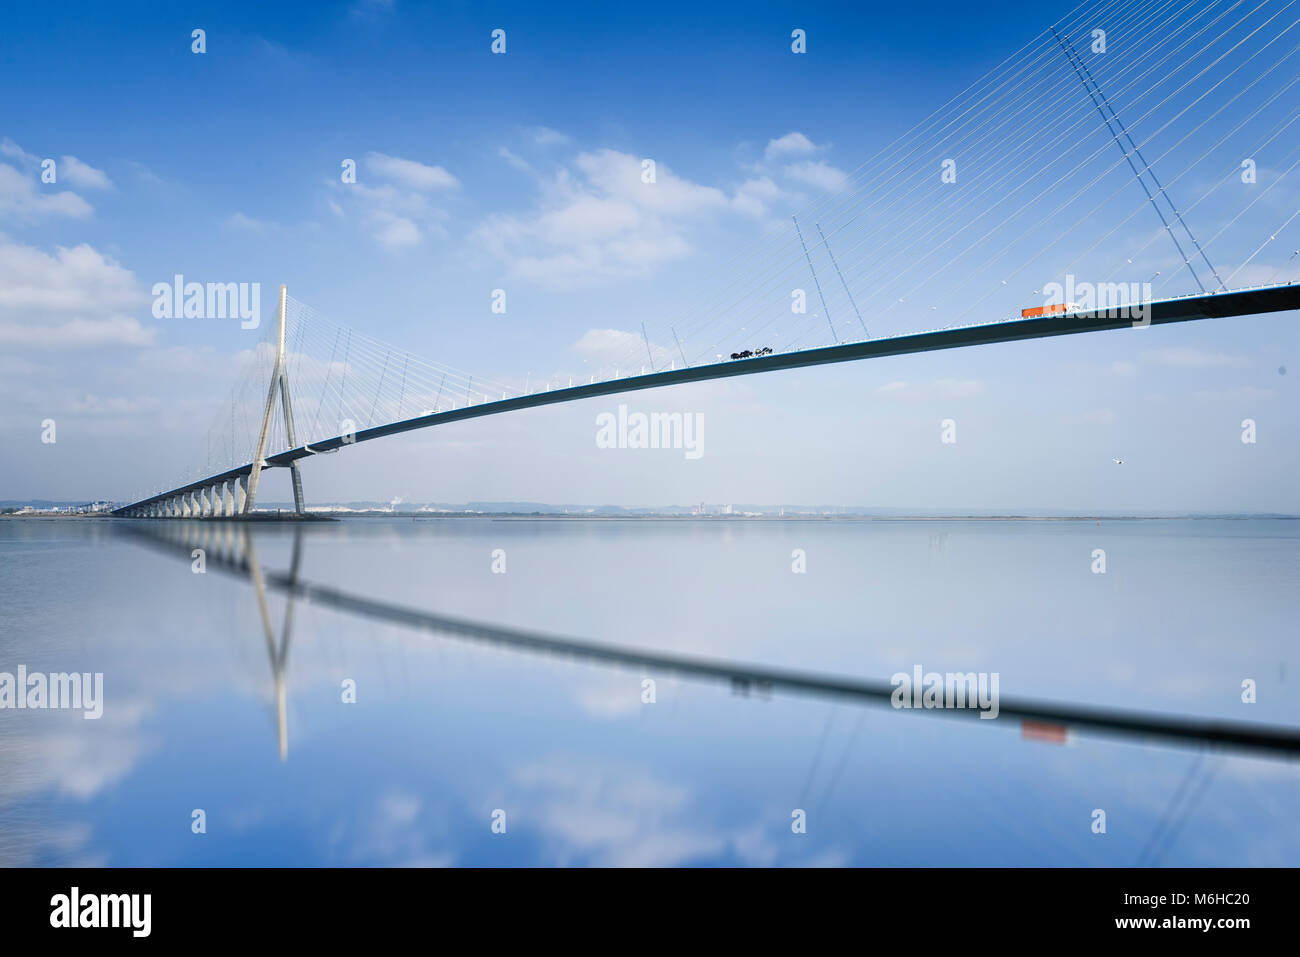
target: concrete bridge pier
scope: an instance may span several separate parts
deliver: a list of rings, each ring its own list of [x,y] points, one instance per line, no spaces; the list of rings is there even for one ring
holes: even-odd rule
[[[245,475],[223,481],[191,491],[183,492],[147,505],[134,507],[123,513],[130,517],[168,518],[197,518],[204,517],[233,518],[243,514],[249,501],[249,477]]]

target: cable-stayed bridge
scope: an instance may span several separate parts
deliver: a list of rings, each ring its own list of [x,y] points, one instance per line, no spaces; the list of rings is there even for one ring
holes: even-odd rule
[[[813,143],[795,133],[769,144],[769,152],[794,163],[823,191],[790,219],[770,225],[761,179],[727,201],[761,225],[753,241],[725,256],[701,289],[681,291],[682,312],[665,320],[621,320],[630,331],[605,330],[598,364],[521,382],[492,380],[428,360],[326,318],[282,291],[272,337],[247,354],[244,380],[217,409],[202,463],[181,479],[159,483],[116,514],[163,517],[247,515],[254,510],[262,469],[290,468],[298,512],[304,509],[300,461],[384,436],[475,417],[670,385],[884,356],[1300,309],[1299,96],[1300,0],[1101,0],[1083,4],[857,168],[843,176],[817,158]],[[717,191],[691,190],[665,179],[611,184],[611,200],[646,211],[720,202]]]

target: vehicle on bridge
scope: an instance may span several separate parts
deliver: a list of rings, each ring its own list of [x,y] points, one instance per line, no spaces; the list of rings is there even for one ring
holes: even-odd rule
[[[1022,318],[1033,318],[1052,315],[1066,314],[1079,311],[1081,307],[1078,303],[1066,303],[1052,304],[1044,306],[1022,309],[1021,314]]]
[[[745,350],[741,352],[733,353],[729,356],[733,360],[762,356],[772,354],[774,350],[770,347],[764,347],[758,350]]]

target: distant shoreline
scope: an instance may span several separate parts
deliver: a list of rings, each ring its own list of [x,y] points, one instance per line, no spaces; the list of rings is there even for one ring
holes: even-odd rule
[[[320,521],[354,519],[409,519],[413,521],[471,520],[559,521],[748,522],[784,523],[815,522],[865,523],[870,522],[1047,522],[1139,521],[1275,521],[1300,520],[1300,516],[1279,514],[1169,515],[1045,515],[898,515],[828,514],[758,515],[591,514],[528,512],[457,512],[319,511],[308,509],[307,521]],[[110,514],[102,513],[0,513],[0,519],[51,520],[120,520]],[[272,512],[259,512],[250,517],[237,520],[254,522],[299,521],[292,514],[278,515]],[[230,521],[216,516],[188,519],[133,519],[137,521],[174,521],[178,520],[211,522]]]
[[[1297,520],[1300,516],[1284,515],[1203,515],[1168,516],[1124,515],[1070,515],[1048,516],[1016,515],[904,515],[894,516],[803,514],[781,516],[773,515],[596,515],[533,513],[401,513],[344,513],[341,517],[374,518],[410,518],[414,520],[481,519],[612,521],[697,521],[720,522],[898,522],[1000,521],[1059,522],[1096,521],[1191,521]]]

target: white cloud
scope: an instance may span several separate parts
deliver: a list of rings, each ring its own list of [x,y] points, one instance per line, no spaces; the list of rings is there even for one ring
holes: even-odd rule
[[[446,867],[455,864],[454,854],[440,848],[435,850],[433,845],[446,845],[445,835],[431,833],[430,820],[436,820],[443,813],[441,808],[428,808],[420,797],[403,791],[391,791],[381,796],[376,807],[367,809],[351,824],[337,830],[333,839],[346,845],[340,849],[350,863],[377,863],[386,866],[415,867]]]
[[[592,768],[554,760],[521,768],[516,774],[516,783],[528,795],[531,819],[564,864],[573,856],[598,866],[671,866],[717,855],[726,850],[727,838],[690,813],[690,792],[684,787],[663,782],[640,771],[621,768]]]
[[[141,181],[152,187],[156,187],[164,185],[165,181],[153,171],[143,164],[137,161],[128,161],[128,165],[139,179]]]
[[[132,316],[114,315],[101,319],[76,319],[28,325],[18,322],[0,321],[0,342],[16,346],[58,349],[113,345],[146,346],[155,340],[155,331],[144,327]]]
[[[486,217],[472,233],[474,241],[507,264],[508,275],[554,286],[585,285],[620,279],[647,277],[663,264],[686,257],[692,250],[692,231],[720,215],[736,213],[759,220],[767,216],[775,205],[800,200],[799,192],[787,190],[777,180],[781,176],[822,189],[836,189],[845,182],[845,173],[819,160],[807,160],[784,167],[749,166],[749,176],[727,189],[692,181],[657,159],[652,182],[645,182],[645,157],[607,148],[580,152],[548,177],[540,177],[532,163],[503,146],[497,153],[513,166],[538,177],[542,192],[538,207],[530,213],[496,213]],[[805,156],[822,148],[801,133],[795,131],[768,142],[764,157],[778,159]],[[546,128],[528,131],[537,143],[565,143],[567,137]]]
[[[34,865],[52,858],[61,862],[104,865],[89,854],[91,836],[82,823],[54,824],[43,814],[30,815],[32,807],[45,808],[55,797],[82,805],[97,799],[131,774],[141,760],[158,746],[156,741],[139,730],[150,709],[143,701],[118,696],[99,722],[86,722],[76,713],[49,714],[46,721],[23,724],[6,720],[0,727],[0,752],[5,753],[6,773],[0,776],[0,816],[7,824],[0,832],[0,859],[9,865]],[[81,725],[96,724],[95,733],[87,733]]]
[[[54,162],[55,183],[42,182],[42,158],[27,152],[10,138],[0,139],[0,154],[11,159],[15,165],[0,164],[0,214],[7,213],[13,218],[24,221],[33,221],[56,216],[82,218],[92,214],[92,207],[76,193],[59,188],[63,184],[92,189],[110,189],[113,185],[106,174],[73,156],[65,155]]]
[[[579,154],[576,164],[591,184],[611,198],[621,200],[641,208],[669,214],[692,214],[711,207],[724,207],[728,199],[721,190],[693,183],[674,174],[662,163],[656,163],[654,183],[642,182],[642,159],[610,149],[601,150]]]
[[[91,416],[132,416],[160,411],[163,406],[161,400],[153,396],[134,397],[116,396],[106,397],[90,393],[83,393],[71,398],[63,407],[72,414]]]
[[[810,154],[819,149],[809,138],[799,131],[793,131],[778,138],[769,141],[764,152],[764,161],[771,162],[792,156]]]
[[[385,211],[379,211],[374,214],[375,228],[374,236],[381,244],[391,247],[404,247],[418,244],[422,237],[419,227],[412,221],[404,217],[391,214]]]
[[[497,154],[512,166],[519,170],[530,174],[534,172],[533,167],[524,159],[507,148],[503,146],[498,149]]]
[[[256,219],[241,212],[236,212],[228,218],[227,224],[235,228],[252,232],[264,232],[271,224],[265,221]]]
[[[769,205],[787,195],[768,176],[761,176],[744,181],[736,190],[732,206],[739,211],[757,217],[765,214]]]
[[[642,158],[610,149],[581,152],[573,162],[542,183],[543,197],[538,209],[528,215],[495,214],[482,221],[472,237],[489,252],[506,262],[511,276],[560,286],[650,275],[655,266],[687,256],[692,247],[688,237],[691,227],[720,212],[735,211],[753,213],[762,209],[763,201],[780,192],[770,181],[750,180],[729,197],[723,190],[686,180],[660,161],[655,167],[655,182],[643,182]]]
[[[105,173],[69,155],[64,155],[57,166],[59,178],[75,186],[92,189],[112,189],[112,183]]]
[[[86,244],[70,247],[56,247],[56,253],[51,255],[31,246],[0,239],[0,309],[25,309],[43,311],[71,311],[130,307],[145,300],[131,272]]]
[[[845,172],[820,159],[814,159],[812,155],[829,150],[829,144],[817,144],[801,132],[793,131],[768,142],[761,161],[749,167],[760,180],[750,182],[770,184],[774,192],[765,202],[784,196],[792,200],[801,200],[800,196],[784,193],[773,181],[773,177],[786,179],[822,190],[836,190],[842,188],[848,177]]]
[[[695,862],[735,859],[743,863],[769,866],[783,858],[794,864],[844,863],[843,858],[805,860],[799,850],[781,849],[781,824],[771,827],[761,820],[746,820],[748,815],[718,814],[685,784],[659,778],[640,768],[607,762],[598,765],[555,754],[516,769],[512,781],[545,847],[546,858],[562,866],[571,864],[623,867],[679,866]]]
[[[787,165],[784,169],[785,174],[797,180],[828,191],[842,188],[847,178],[847,174],[823,161],[807,161]]]
[[[542,146],[560,145],[570,142],[570,137],[549,127],[539,126],[526,131],[531,138],[535,145]]]
[[[655,368],[666,367],[676,359],[675,351],[650,341],[648,352],[646,342],[639,333],[613,329],[590,329],[572,346],[572,350],[585,359],[594,360],[599,364],[615,363],[632,359],[636,361],[653,356]]]
[[[15,220],[23,222],[33,222],[55,217],[84,218],[90,216],[94,209],[77,194],[70,191],[56,191],[57,187],[50,185],[42,189],[38,179],[34,174],[25,174],[11,166],[0,163],[0,220]]]
[[[583,683],[576,694],[576,702],[587,715],[598,718],[623,718],[640,713],[644,707],[638,693],[629,693],[629,684],[619,676],[604,674],[588,683]]]
[[[446,191],[459,186],[459,181],[444,168],[371,151],[363,158],[366,169],[375,181],[346,184],[336,181],[331,184],[334,192],[327,202],[334,214],[344,219],[354,216],[375,241],[392,250],[416,246],[430,235],[445,238],[447,234],[444,224],[448,217],[446,210],[432,203],[428,195],[431,191]]]
[[[106,345],[146,345],[154,340],[155,330],[143,326],[132,314],[149,301],[131,272],[85,243],[72,247],[57,247],[53,254],[0,237],[0,341],[32,347],[60,348]]]
[[[417,161],[391,156],[376,152],[369,152],[364,158],[368,170],[380,178],[410,189],[425,190],[453,188],[459,185],[459,181],[443,167],[426,165]]]
[[[578,237],[586,239],[605,240],[632,230],[640,223],[641,217],[634,204],[625,201],[591,195],[575,195],[568,204],[542,214],[535,223],[542,234],[550,243],[563,244],[567,237]]]

